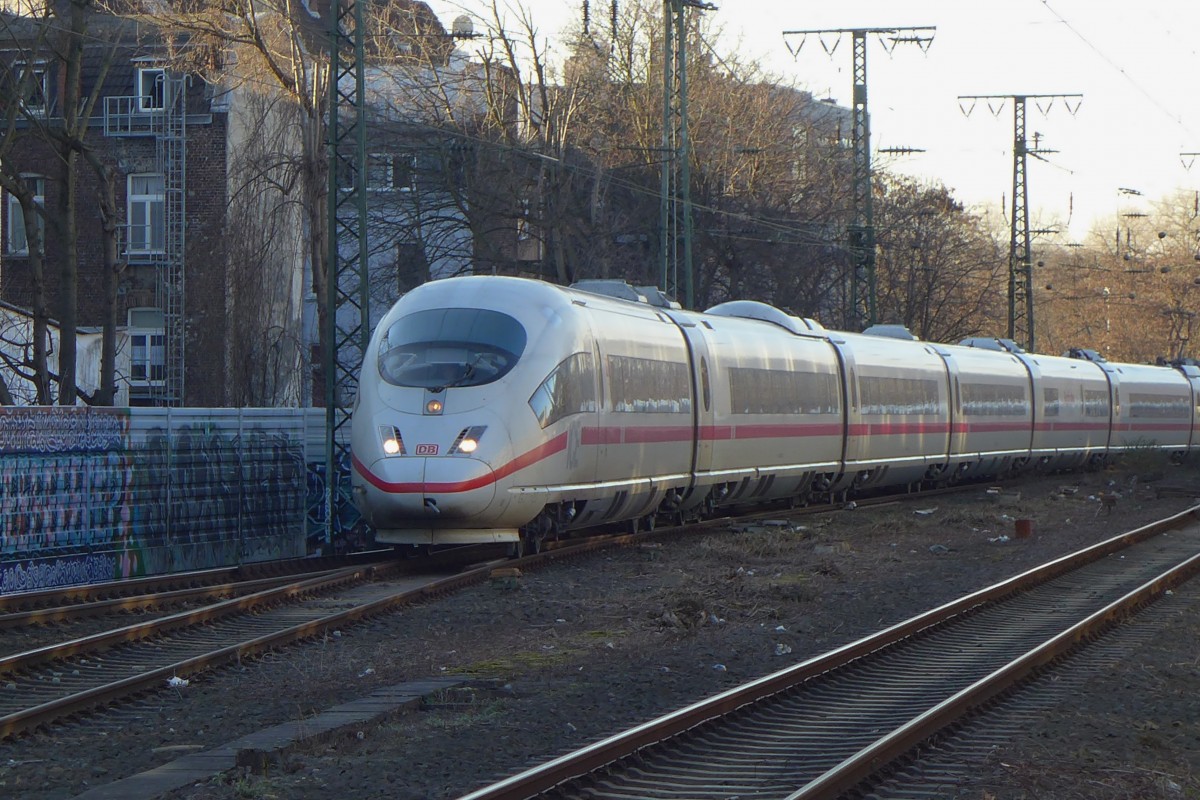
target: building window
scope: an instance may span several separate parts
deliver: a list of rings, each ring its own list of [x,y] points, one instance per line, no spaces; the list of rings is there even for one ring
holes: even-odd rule
[[[401,191],[410,191],[413,187],[415,164],[415,156],[410,153],[398,153],[392,155],[392,188]]]
[[[14,67],[14,73],[18,81],[18,96],[21,106],[28,114],[36,116],[46,116],[47,110],[49,89],[48,70],[46,64],[34,64],[16,63]]]
[[[135,394],[140,389],[165,385],[165,368],[165,340],[164,317],[162,310],[157,308],[132,308],[128,314],[128,333],[130,349],[129,383]]]
[[[26,234],[24,214],[20,203],[16,197],[10,194],[6,194],[7,210],[6,224],[7,238],[7,253],[15,255],[28,255],[28,242]],[[24,175],[24,179],[34,193],[34,204],[39,207],[44,207],[45,178],[40,176]],[[39,214],[35,220],[42,239],[44,253],[44,218]]]
[[[399,242],[396,246],[396,268],[399,292],[402,294],[429,280],[429,265],[425,252],[424,245],[420,240]]]
[[[165,249],[165,183],[164,176],[160,174],[136,174],[128,176],[128,253],[136,254],[162,253]]]
[[[414,156],[409,153],[372,153],[368,157],[366,188],[372,191],[410,191],[412,187],[412,176],[414,165]]]
[[[165,99],[165,71],[160,68],[140,68],[137,73],[137,87],[139,110],[144,112],[164,110],[166,106]]]
[[[530,222],[532,214],[532,206],[531,201],[527,198],[523,198],[519,200],[519,214],[517,220],[517,240],[526,240],[531,238],[530,226]]]

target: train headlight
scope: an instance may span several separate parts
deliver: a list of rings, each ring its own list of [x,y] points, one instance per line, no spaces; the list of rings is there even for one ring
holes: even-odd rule
[[[429,415],[440,415],[443,410],[443,402],[439,399],[434,398],[428,400],[425,406],[425,413]]]
[[[406,455],[406,450],[402,438],[398,429],[390,425],[381,425],[378,430],[382,449],[385,455],[391,456],[396,455]]]
[[[473,426],[462,430],[451,447],[449,451],[451,455],[462,453],[463,454],[469,454],[474,453],[477,449],[481,438],[486,430],[486,426]]]

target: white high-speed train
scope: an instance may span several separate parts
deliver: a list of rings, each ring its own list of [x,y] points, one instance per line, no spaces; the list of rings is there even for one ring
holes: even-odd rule
[[[701,313],[679,310],[653,292],[595,283],[604,294],[519,278],[473,276],[428,282],[401,298],[378,325],[365,356],[352,422],[353,489],[356,502],[382,543],[433,545],[485,541],[514,542],[525,548],[578,528],[617,521],[652,522],[655,516],[698,517],[721,505],[807,499],[866,488],[1080,467],[1133,448],[1153,448],[1181,458],[1200,444],[1200,370],[1021,353],[997,340],[977,340],[974,346],[946,345],[885,336],[835,332],[762,303],[736,300]]]

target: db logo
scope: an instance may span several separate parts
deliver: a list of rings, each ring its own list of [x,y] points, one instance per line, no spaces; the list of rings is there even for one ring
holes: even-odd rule
[[[415,454],[428,456],[437,455],[440,447],[436,444],[418,444],[415,449]]]

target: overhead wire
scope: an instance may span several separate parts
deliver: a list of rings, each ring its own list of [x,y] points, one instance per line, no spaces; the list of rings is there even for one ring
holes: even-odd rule
[[[1050,0],[1041,0],[1042,5],[1062,23],[1066,29],[1070,32],[1114,70],[1120,74],[1133,88],[1168,118],[1190,133],[1186,124],[1176,116],[1154,95],[1132,76],[1129,71],[1093,42],[1050,4]]]

